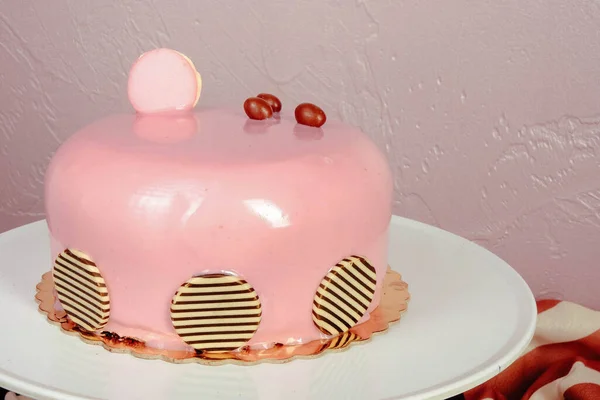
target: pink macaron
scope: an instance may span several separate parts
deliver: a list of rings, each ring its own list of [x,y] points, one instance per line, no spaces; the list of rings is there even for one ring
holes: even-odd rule
[[[159,48],[145,53],[136,60],[130,71],[128,85],[128,94],[130,102],[136,111],[143,114],[190,110],[194,108],[199,99],[202,86],[202,81],[191,60],[184,55],[174,50],[163,48]]]

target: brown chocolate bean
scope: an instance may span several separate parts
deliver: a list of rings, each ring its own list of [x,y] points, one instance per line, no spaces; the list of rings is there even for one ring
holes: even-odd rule
[[[277,113],[281,111],[282,107],[282,104],[280,100],[275,96],[271,94],[265,93],[261,93],[255,96],[264,100],[269,104],[273,111]]]
[[[295,111],[295,115],[296,121],[300,124],[315,127],[321,127],[326,121],[326,115],[322,109],[315,105],[310,103],[302,103],[296,107]]]
[[[249,97],[244,103],[244,110],[247,115],[250,119],[259,120],[263,120],[272,117],[273,111],[271,107],[266,100],[256,97]]]

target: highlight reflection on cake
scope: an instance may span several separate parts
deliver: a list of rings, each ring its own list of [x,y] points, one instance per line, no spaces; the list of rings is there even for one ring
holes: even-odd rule
[[[328,120],[323,109],[311,103],[299,103],[291,117],[278,97],[265,92],[248,98],[240,109],[212,108],[196,109],[203,82],[190,59],[171,49],[156,49],[141,56],[131,68],[127,92],[136,115],[112,115],[83,128],[62,145],[53,158],[46,174],[46,208],[54,267],[38,286],[37,298],[49,319],[88,341],[118,349],[173,361],[193,359],[255,362],[266,359],[286,360],[298,355],[309,356],[369,339],[374,332],[383,331],[405,311],[409,293],[399,274],[388,269],[387,252],[392,199],[392,178],[385,157],[363,132],[339,121]]]

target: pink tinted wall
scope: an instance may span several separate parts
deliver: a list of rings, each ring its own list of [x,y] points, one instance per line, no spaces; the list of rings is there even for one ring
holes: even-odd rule
[[[348,1],[175,1],[171,0],[137,1],[80,0],[51,2],[7,2],[0,11],[0,231],[43,218],[42,178],[49,159],[58,146],[77,128],[108,113],[129,109],[124,91],[129,64],[144,50],[160,46],[174,47],[192,58],[205,79],[201,104],[239,104],[249,95],[264,91],[279,94],[286,105],[310,100],[324,107],[330,114],[362,127],[388,155],[395,174],[395,213],[451,230],[481,244],[513,264],[540,297],[559,297],[599,308],[600,255],[600,2],[581,0],[547,0]]]

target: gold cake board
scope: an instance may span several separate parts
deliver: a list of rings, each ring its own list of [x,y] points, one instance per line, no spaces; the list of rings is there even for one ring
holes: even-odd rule
[[[71,321],[63,310],[56,310],[55,305],[57,301],[51,272],[45,273],[36,287],[36,300],[39,304],[39,311],[47,316],[49,322],[60,327],[63,332],[77,336],[87,344],[101,345],[108,351],[119,353],[128,353],[136,357],[146,359],[159,359],[173,363],[196,363],[208,365],[234,364],[251,365],[263,362],[276,363],[283,363],[302,358],[314,358],[329,352],[346,350],[354,345],[369,342],[374,335],[384,333],[389,329],[390,324],[398,322],[408,307],[410,296],[407,283],[403,281],[400,274],[388,267],[383,284],[380,305],[372,311],[368,320],[355,326],[347,332],[327,340],[316,340],[305,344],[289,345],[277,344],[267,349],[253,349],[245,347],[233,352],[219,353],[197,353],[193,351],[177,350],[163,350],[151,348],[135,338],[122,337],[110,332],[95,333],[84,331]]]

